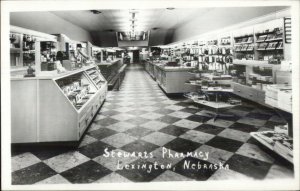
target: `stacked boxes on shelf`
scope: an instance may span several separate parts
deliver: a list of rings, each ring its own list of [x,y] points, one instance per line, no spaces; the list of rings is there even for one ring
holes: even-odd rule
[[[292,88],[290,85],[280,84],[275,84],[271,85],[267,85],[266,88],[266,95],[265,100],[266,104],[276,107],[280,107],[281,108],[283,104],[283,108],[290,108],[286,111],[291,111],[291,103],[292,105],[291,98],[291,92]],[[283,98],[288,100],[283,100]],[[281,103],[282,101],[284,102],[282,103]],[[283,96],[285,97],[282,97]]]

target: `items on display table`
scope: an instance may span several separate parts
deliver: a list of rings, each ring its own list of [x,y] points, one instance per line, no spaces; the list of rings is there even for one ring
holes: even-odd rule
[[[242,103],[242,101],[241,100],[236,98],[231,97],[228,99],[228,103],[230,103],[232,105],[241,105]]]
[[[281,140],[281,141],[284,140],[290,140],[291,138],[287,136],[287,135],[283,133],[279,133],[274,131],[263,131],[261,132],[256,132],[255,135],[267,143],[272,146],[274,146],[275,142]]]
[[[285,125],[279,125],[275,126],[274,131],[253,132],[250,133],[250,135],[264,145],[292,163],[293,163],[293,140],[292,138],[288,136],[288,126],[287,124]]]

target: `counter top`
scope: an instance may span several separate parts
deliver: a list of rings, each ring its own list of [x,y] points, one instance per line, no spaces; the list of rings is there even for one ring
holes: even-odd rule
[[[30,80],[47,79],[55,79],[62,78],[68,76],[85,71],[86,70],[90,69],[95,67],[95,65],[91,65],[89,66],[83,66],[82,68],[75,70],[71,71],[67,71],[63,73],[58,74],[56,70],[52,71],[47,71],[41,72],[43,73],[38,76],[34,77],[25,77],[22,75],[15,76],[11,76],[11,80]]]
[[[191,71],[195,69],[194,67],[187,67],[175,66],[177,67],[169,66],[162,66],[162,63],[156,63],[148,62],[151,64],[167,72],[180,72]]]
[[[107,61],[103,62],[96,62],[97,65],[105,65],[109,66],[114,64],[118,62],[119,60],[120,62],[122,58],[118,58],[120,59],[116,59],[110,62],[105,62]]]

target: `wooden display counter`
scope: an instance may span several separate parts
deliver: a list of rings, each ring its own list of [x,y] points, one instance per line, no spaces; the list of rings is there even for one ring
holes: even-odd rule
[[[109,62],[102,62],[96,63],[98,66],[101,72],[107,81],[108,83],[108,89],[111,90],[117,85],[119,86],[125,75],[125,69],[127,65],[125,63],[124,65],[123,59],[116,59],[116,60]]]
[[[11,137],[12,143],[25,143],[48,142],[54,142],[79,141],[86,129],[102,104],[105,100],[107,92],[107,83],[96,66],[87,66],[77,70],[54,75],[49,73],[43,76],[26,78],[18,77],[11,77]]]
[[[234,93],[235,94],[241,97],[248,99],[257,103],[259,103],[263,105],[265,104],[265,91],[255,88],[249,87],[251,86],[241,85],[242,84],[232,82],[232,85]]]
[[[193,74],[189,73],[193,70],[193,68],[177,67],[167,67],[157,64],[149,62],[146,62],[145,68],[152,78],[155,79],[158,84],[163,90],[165,93],[170,94],[174,94],[190,92],[195,90],[195,87],[191,86],[188,86],[184,83],[193,77]]]

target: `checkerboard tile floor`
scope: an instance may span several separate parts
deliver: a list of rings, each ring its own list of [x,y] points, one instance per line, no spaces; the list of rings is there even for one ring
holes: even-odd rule
[[[84,136],[78,148],[70,148],[58,147],[37,149],[33,147],[28,147],[21,149],[17,147],[12,147],[12,184],[57,184],[80,183],[131,182],[172,181],[183,181],[241,179],[261,179],[290,178],[294,176],[293,167],[283,159],[269,151],[250,136],[250,132],[265,130],[271,130],[275,125],[285,123],[282,119],[273,112],[260,106],[247,103],[221,112],[235,114],[235,117],[213,121],[211,116],[206,114],[213,111],[209,108],[195,105],[184,98],[168,98],[144,70],[136,66],[131,66],[128,70],[125,78],[119,91],[109,91],[106,101]],[[162,158],[162,148],[169,149],[170,153],[182,152],[183,153],[196,151],[209,152],[207,160],[190,156],[185,158]],[[184,161],[197,164],[199,162],[206,165],[222,163],[229,165],[229,170],[219,169],[183,169]],[[105,157],[106,151],[125,152],[143,152],[152,153],[153,157]],[[148,172],[144,169],[134,168],[136,169],[117,168],[118,163],[121,167],[127,164],[131,166],[142,164],[153,165],[159,163],[157,169]],[[159,164],[173,164],[171,169],[162,168]]]

